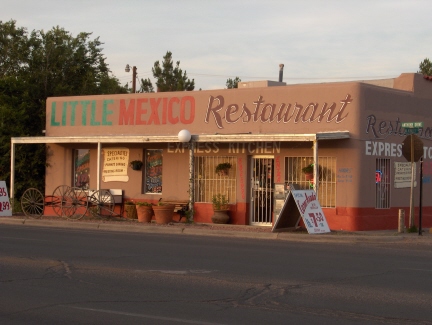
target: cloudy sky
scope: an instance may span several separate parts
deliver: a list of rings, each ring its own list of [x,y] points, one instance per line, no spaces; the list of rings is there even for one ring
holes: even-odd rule
[[[278,80],[279,64],[284,63],[284,81],[290,84],[390,78],[405,72],[416,72],[421,61],[427,57],[432,59],[432,0],[266,0],[126,0],[120,1],[104,0],[1,0],[0,21],[16,20],[17,26],[33,30],[49,30],[56,25],[76,36],[79,32],[92,32],[92,38],[100,37],[108,64],[114,75],[124,84],[131,80],[131,73],[126,73],[124,69],[126,64],[137,66],[139,78],[152,78],[151,69],[155,61],[161,60],[167,51],[172,51],[174,61],[181,61],[180,66],[195,82],[195,89],[211,89],[224,88],[227,79],[239,76],[243,81],[260,80]]]

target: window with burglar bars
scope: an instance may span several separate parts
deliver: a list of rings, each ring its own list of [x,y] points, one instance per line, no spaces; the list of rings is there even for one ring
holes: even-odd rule
[[[319,202],[322,207],[332,208],[336,206],[336,157],[318,157],[318,168],[319,174],[318,178],[319,182],[318,193]],[[291,184],[295,185],[296,189],[314,189],[313,180],[307,180],[305,175],[302,171],[303,168],[313,163],[313,157],[285,157],[285,185]]]
[[[376,189],[375,204],[375,208],[380,209],[386,209],[390,208],[390,182],[391,176],[390,159],[380,158],[376,158],[376,169],[375,173]]]
[[[225,195],[231,204],[236,202],[236,157],[232,156],[219,156],[215,157],[211,156],[206,156],[198,157],[200,156],[194,158],[194,184],[195,202],[212,202],[212,196],[219,193]],[[216,167],[222,163],[228,163],[232,165],[227,175],[220,175],[216,173]]]

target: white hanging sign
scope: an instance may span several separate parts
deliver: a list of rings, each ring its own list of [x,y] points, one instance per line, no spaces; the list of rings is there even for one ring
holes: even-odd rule
[[[12,215],[12,207],[11,207],[8,193],[5,181],[0,181],[0,216],[2,216],[11,217]]]

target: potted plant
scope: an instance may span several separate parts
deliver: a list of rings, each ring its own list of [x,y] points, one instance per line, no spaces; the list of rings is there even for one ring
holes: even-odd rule
[[[216,174],[220,175],[221,176],[227,176],[229,170],[232,166],[229,162],[225,162],[217,165],[215,170]]]
[[[134,160],[132,161],[131,161],[129,165],[130,165],[130,167],[134,170],[141,170],[142,166],[143,166],[143,162],[139,160]]]
[[[140,202],[136,202],[136,206],[138,222],[149,223],[150,223],[154,214],[153,207],[151,203],[143,201],[138,201]]]
[[[314,164],[310,164],[305,167],[302,168],[302,172],[305,174],[306,180],[312,180],[313,178],[314,168]]]
[[[126,217],[129,219],[137,219],[137,212],[135,203],[132,201],[126,201],[125,204]]]
[[[167,224],[172,222],[173,218],[174,211],[175,205],[173,204],[158,202],[158,204],[154,206],[153,207],[154,214],[156,223],[159,224]]]
[[[214,194],[212,197],[212,202],[214,214],[211,219],[213,223],[223,224],[224,223],[228,223],[229,219],[228,210],[229,212],[229,204],[228,206],[229,201],[224,194],[218,193],[219,194]]]

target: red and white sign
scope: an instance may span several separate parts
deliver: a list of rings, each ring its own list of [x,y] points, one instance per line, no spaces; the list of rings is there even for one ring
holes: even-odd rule
[[[12,216],[12,208],[10,204],[8,193],[5,181],[0,181],[0,216]]]
[[[316,197],[316,194],[314,190],[293,190],[292,193],[297,206],[309,234],[327,233],[331,231],[330,230],[321,207],[319,202]]]

